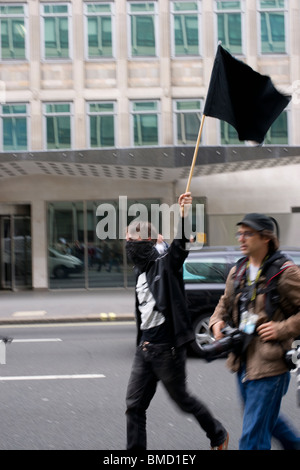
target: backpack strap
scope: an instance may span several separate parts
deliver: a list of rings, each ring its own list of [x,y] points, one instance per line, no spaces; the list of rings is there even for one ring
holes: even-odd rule
[[[270,265],[269,262],[265,272],[266,280],[266,284],[264,288],[260,289],[259,293],[263,293],[265,296],[265,307],[268,317],[269,321],[273,316],[280,303],[280,297],[277,289],[277,285],[279,280],[278,276],[284,272],[288,268],[295,265],[295,263],[280,252],[280,255],[274,261],[270,260]]]
[[[234,284],[234,289],[236,295],[238,293],[241,281],[245,275],[246,273],[247,267],[248,257],[241,257],[236,263],[236,270]]]

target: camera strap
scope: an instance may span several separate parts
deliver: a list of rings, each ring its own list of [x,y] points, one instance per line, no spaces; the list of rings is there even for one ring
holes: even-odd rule
[[[271,319],[279,305],[279,298],[277,290],[278,276],[288,268],[296,264],[281,252],[277,252],[273,255],[265,259],[258,271],[253,285],[247,278],[247,271],[249,267],[249,259],[246,257],[240,259],[235,266],[237,266],[234,284],[234,291],[235,295],[243,291],[246,297],[247,295],[248,301],[255,301],[257,294],[265,294],[265,299],[266,311],[269,319]],[[257,284],[261,275],[264,275],[266,280],[264,287],[260,288],[257,288]],[[243,279],[245,284],[241,286]]]

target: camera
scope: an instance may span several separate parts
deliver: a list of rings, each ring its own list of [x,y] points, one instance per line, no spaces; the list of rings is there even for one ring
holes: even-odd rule
[[[296,347],[296,348],[286,351],[284,355],[284,359],[285,363],[289,370],[294,370],[298,368],[299,368],[300,352],[300,346]]]
[[[227,326],[221,330],[224,336],[224,337],[219,340],[214,341],[212,344],[204,345],[200,346],[201,352],[201,356],[209,362],[210,362],[216,359],[227,357],[230,352],[232,352],[238,355],[242,353],[245,350],[253,336],[253,334],[248,334],[242,331],[238,328],[234,328]]]

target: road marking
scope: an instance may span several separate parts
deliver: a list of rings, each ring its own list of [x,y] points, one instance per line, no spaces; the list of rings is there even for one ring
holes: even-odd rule
[[[14,317],[18,317],[35,316],[33,317],[40,316],[44,316],[47,312],[43,310],[38,310],[40,311],[18,311],[13,313],[12,316]]]
[[[13,343],[19,343],[36,342],[60,342],[63,340],[59,338],[38,338],[36,339],[13,339]]]
[[[101,374],[76,374],[72,375],[51,375],[29,376],[0,376],[0,381],[15,381],[36,380],[50,380],[71,379],[88,379],[101,378],[105,378],[105,375]]]

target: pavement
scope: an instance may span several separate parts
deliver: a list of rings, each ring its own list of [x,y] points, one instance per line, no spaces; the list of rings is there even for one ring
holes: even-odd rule
[[[133,287],[132,288],[106,289],[95,291],[74,291],[70,290],[56,291],[19,291],[15,292],[9,291],[0,291],[0,325],[15,324],[71,322],[102,321],[134,321],[134,305],[135,299]]]

